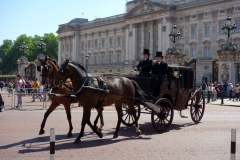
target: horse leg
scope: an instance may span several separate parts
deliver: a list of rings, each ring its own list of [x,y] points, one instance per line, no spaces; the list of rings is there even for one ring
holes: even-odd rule
[[[94,126],[100,133],[102,130],[103,125],[104,127],[103,114],[102,116],[103,107],[99,108],[97,108],[98,115],[97,116],[94,122]],[[99,128],[98,127],[97,125],[98,121],[99,117],[100,119],[101,124]]]
[[[141,129],[140,131],[139,126],[136,116],[136,111],[134,107],[134,102],[129,102],[131,103],[128,103],[130,114],[132,114],[134,118],[136,130],[136,136],[137,138],[140,134],[141,136]]]
[[[72,137],[72,132],[73,128],[71,118],[70,103],[67,102],[67,104],[64,104],[65,109],[67,117],[69,124],[69,131],[66,136],[67,137]]]
[[[46,112],[45,112],[43,120],[41,124],[41,129],[40,127],[39,135],[41,135],[45,133],[44,129],[46,121],[48,117],[51,113],[54,109],[55,110],[56,107],[59,106],[59,102],[58,104],[57,102],[53,100],[50,106]]]
[[[91,110],[89,106],[87,109],[87,105],[84,105],[82,122],[81,126],[81,130],[78,136],[74,142],[77,143],[78,143],[82,140],[80,140],[82,136],[83,138],[84,132],[84,131],[86,123],[87,123],[94,132],[101,138],[102,138],[102,133],[97,131],[97,129],[91,124],[90,120]]]
[[[114,135],[113,138],[117,138],[119,136],[118,132],[119,133],[121,123],[122,115],[122,102],[118,103],[115,103],[115,105],[117,112],[118,116],[118,120],[115,132],[114,131]]]

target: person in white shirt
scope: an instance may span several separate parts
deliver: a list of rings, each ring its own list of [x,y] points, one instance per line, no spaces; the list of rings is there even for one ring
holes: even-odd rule
[[[25,82],[23,78],[22,78],[18,73],[17,78],[15,82],[17,92],[18,102],[16,108],[22,107],[22,93],[21,92],[25,91],[23,89],[25,85]]]

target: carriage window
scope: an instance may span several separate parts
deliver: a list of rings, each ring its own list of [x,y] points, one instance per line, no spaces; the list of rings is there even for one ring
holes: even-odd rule
[[[179,76],[180,80],[180,88],[186,88],[184,89],[193,88],[193,85],[194,75],[193,71],[186,70],[182,70],[181,72],[180,70],[180,78]]]

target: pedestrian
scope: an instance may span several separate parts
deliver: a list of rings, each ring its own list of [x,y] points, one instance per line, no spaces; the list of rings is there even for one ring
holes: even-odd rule
[[[228,91],[229,89],[229,93],[230,101],[232,99],[234,87],[233,87],[232,83],[229,83],[229,87]]]
[[[10,97],[10,94],[13,94],[13,86],[12,79],[8,84],[7,89],[8,87],[8,97]]]
[[[228,86],[226,82],[225,82],[223,86],[224,97],[227,97],[227,88]]]
[[[35,102],[35,99],[38,93],[38,89],[40,86],[39,82],[37,78],[36,77],[32,88],[33,88],[32,92],[33,94],[33,100],[30,102]]]
[[[17,78],[15,82],[15,88],[16,86],[18,100],[16,108],[20,108],[21,107],[22,109],[22,96],[23,92],[26,92],[24,90],[25,82],[23,78],[22,78],[18,73]]]
[[[217,99],[217,86],[212,84],[211,83],[211,87],[213,95],[213,101],[216,101]]]
[[[238,99],[239,91],[239,87],[238,89],[239,85],[237,83],[234,88],[233,93],[234,97],[233,95],[233,102],[236,98],[236,102]]]
[[[206,84],[203,80],[202,82],[202,90],[205,90],[206,88]]]

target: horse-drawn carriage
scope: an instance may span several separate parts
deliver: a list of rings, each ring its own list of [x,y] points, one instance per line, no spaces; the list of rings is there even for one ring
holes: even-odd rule
[[[205,108],[205,103],[204,94],[199,90],[194,90],[194,68],[177,66],[169,66],[166,77],[163,80],[163,82],[160,87],[161,88],[160,93],[156,98],[147,93],[151,92],[151,78],[143,78],[129,75],[125,76],[111,76],[95,77],[89,76],[84,66],[76,62],[70,62],[67,60],[63,63],[59,69],[54,64],[51,60],[45,59],[41,64],[43,67],[42,73],[43,79],[49,79],[50,83],[54,84],[53,90],[56,89],[50,95],[54,97],[62,99],[61,97],[68,97],[71,99],[77,99],[82,107],[83,106],[82,128],[80,133],[75,141],[78,143],[83,135],[85,126],[87,123],[99,137],[102,137],[101,130],[104,124],[103,123],[102,111],[104,106],[108,106],[114,103],[118,114],[118,120],[116,130],[114,133],[114,138],[118,137],[118,134],[121,122],[128,126],[135,125],[136,129],[136,135],[140,135],[142,133],[139,129],[138,120],[141,113],[147,113],[151,114],[151,120],[155,129],[159,131],[164,131],[168,129],[173,121],[174,109],[180,111],[181,117],[181,111],[190,106],[190,113],[193,121],[196,123],[200,122],[203,116]],[[44,117],[39,134],[43,134],[46,120],[48,116],[56,107],[51,105]],[[93,126],[90,121],[91,109],[96,107],[98,114]],[[70,127],[68,136],[72,135],[71,115],[69,111],[68,117]],[[64,87],[68,87],[71,91],[63,93],[56,91]],[[96,126],[99,116],[101,119],[101,124],[100,129]],[[64,82],[69,78],[73,86],[66,85]],[[69,106],[73,101],[69,100]],[[140,110],[144,108],[145,112]],[[69,107],[66,107],[69,110]]]
[[[150,98],[149,102],[140,101],[136,101],[135,106],[137,113],[137,119],[139,118],[141,113],[151,114],[151,119],[153,127],[158,131],[163,131],[167,130],[170,126],[172,122],[174,114],[174,110],[179,111],[180,116],[184,118],[185,116],[182,115],[181,111],[190,107],[190,113],[192,120],[196,123],[200,122],[203,116],[205,108],[205,101],[203,92],[200,90],[195,91],[194,84],[194,69],[189,67],[177,66],[168,66],[168,69],[166,77],[164,77],[163,82],[160,88],[161,88],[160,94],[156,97],[148,97]],[[152,79],[147,77],[128,76],[126,77],[130,79],[136,81],[145,93],[150,93],[151,91]],[[121,106],[123,107],[123,112],[122,123],[127,126],[130,126],[134,124],[134,122],[131,114],[128,114],[128,107],[125,103]],[[159,111],[157,112],[155,111],[157,105]],[[150,105],[150,103],[154,104],[156,105]]]

